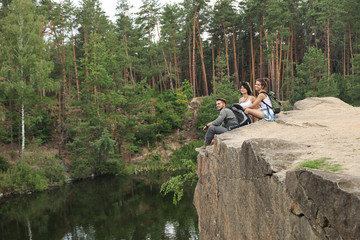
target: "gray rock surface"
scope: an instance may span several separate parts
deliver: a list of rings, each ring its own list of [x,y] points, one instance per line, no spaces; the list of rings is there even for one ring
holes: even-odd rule
[[[199,217],[200,239],[325,239],[360,239],[360,188],[359,165],[360,147],[353,145],[341,145],[340,142],[353,143],[360,140],[360,109],[352,107],[334,98],[309,98],[296,104],[298,110],[280,114],[276,122],[259,121],[254,124],[216,136],[214,146],[209,146],[198,155],[197,172],[199,179],[195,192],[194,201]],[[303,160],[313,160],[321,157],[329,157],[333,163],[340,163],[343,168],[342,173],[333,173],[310,169],[294,170]],[[333,120],[335,110],[353,116],[350,118]],[[341,125],[341,120],[346,123]],[[332,148],[337,144],[337,149]],[[330,133],[331,138],[326,137]]]

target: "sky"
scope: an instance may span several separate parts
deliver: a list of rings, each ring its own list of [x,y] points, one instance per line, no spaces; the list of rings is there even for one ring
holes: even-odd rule
[[[99,0],[102,5],[102,9],[104,10],[106,15],[108,16],[110,20],[115,21],[115,15],[117,3],[117,0]],[[137,12],[137,11],[142,4],[142,0],[129,0],[129,2],[133,7],[133,13]],[[184,0],[159,0],[159,2],[162,6],[163,5],[167,3],[171,4],[172,3],[179,3],[183,1]],[[73,2],[78,6],[79,6],[78,2],[80,2],[80,0],[74,0]],[[212,4],[216,1],[214,0],[210,0],[210,4]],[[60,1],[62,0],[57,0]]]
[[[102,9],[103,9],[110,20],[114,21],[115,19],[115,15],[117,3],[117,0],[99,0],[102,5]],[[133,13],[137,12],[137,11],[142,4],[142,1],[140,0],[130,0],[129,2],[133,7]],[[158,2],[162,5],[166,3],[178,3],[182,1],[183,0],[161,0]],[[80,0],[74,0],[73,2],[78,6],[79,6],[78,3]]]

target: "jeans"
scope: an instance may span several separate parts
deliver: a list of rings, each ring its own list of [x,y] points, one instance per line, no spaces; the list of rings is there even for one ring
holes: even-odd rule
[[[213,125],[209,127],[206,133],[205,138],[205,145],[210,145],[213,139],[215,134],[221,134],[228,131],[229,130],[224,127],[220,126],[213,126]]]

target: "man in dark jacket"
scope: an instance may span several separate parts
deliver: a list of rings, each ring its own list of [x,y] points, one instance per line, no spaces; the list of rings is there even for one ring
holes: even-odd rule
[[[203,130],[206,131],[205,140],[205,146],[211,144],[215,134],[221,134],[228,131],[233,127],[238,125],[238,121],[236,117],[232,111],[228,108],[226,108],[226,100],[223,98],[218,98],[216,101],[216,107],[220,112],[218,117],[213,121],[209,123],[204,126]]]

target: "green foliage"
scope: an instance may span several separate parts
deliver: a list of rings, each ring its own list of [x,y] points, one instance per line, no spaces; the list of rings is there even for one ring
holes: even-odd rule
[[[47,179],[49,183],[63,184],[67,181],[66,178],[66,173],[64,169],[64,165],[55,157],[48,157],[50,158],[46,158],[40,166],[42,171],[43,171],[44,175]]]
[[[183,195],[183,192],[186,185],[188,185],[192,186],[192,185],[197,183],[198,178],[196,172],[196,163],[195,163],[191,160],[184,160],[183,163],[184,169],[185,167],[188,171],[188,172],[171,178],[171,179],[163,184],[162,184],[160,192],[164,194],[165,195],[169,193],[173,193],[173,202],[176,206],[179,203]]]
[[[169,193],[173,193],[173,202],[176,206],[179,203],[183,195],[183,191],[186,186],[195,184],[197,182],[196,165],[196,161],[198,153],[195,150],[195,148],[200,146],[204,143],[201,139],[190,143],[183,146],[177,150],[176,149],[171,157],[171,165],[180,169],[184,169],[186,172],[173,177],[168,181],[162,184],[160,192],[165,195]]]
[[[171,165],[174,166],[179,167],[183,167],[183,164],[184,160],[191,160],[194,162],[196,162],[197,157],[198,153],[195,149],[203,145],[203,140],[196,140],[198,141],[191,142],[182,146],[182,147],[174,151],[172,155],[171,156]]]
[[[49,141],[51,139],[53,130],[53,124],[52,119],[50,115],[47,111],[38,109],[37,109],[27,118],[26,123],[27,135],[29,135],[37,138],[41,140],[41,143],[45,143]]]
[[[79,158],[74,160],[73,160],[72,164],[73,164],[71,171],[71,175],[73,179],[82,179],[91,176],[92,172],[93,172],[93,168],[90,164],[89,159]]]
[[[227,101],[227,106],[229,106],[234,103],[237,103],[240,95],[239,91],[234,90],[233,84],[229,81],[227,80],[223,80],[223,82],[219,83],[216,88],[216,94],[212,94],[208,97],[205,97],[202,103],[202,105],[198,112],[197,122],[196,124],[199,129],[202,129],[204,125],[212,121],[217,118],[219,112],[215,107],[217,98],[225,98]]]
[[[8,170],[9,166],[8,159],[7,159],[4,157],[0,155],[0,173],[2,172],[6,172]]]
[[[125,166],[123,162],[120,158],[113,158],[105,161],[102,161],[98,166],[97,164],[96,170],[99,175],[116,175],[123,174]]]
[[[94,149],[95,155],[96,160],[99,162],[103,160],[107,160],[109,157],[114,151],[114,147],[115,141],[110,138],[110,136],[109,132],[107,128],[105,128],[102,133],[99,139],[97,139],[94,143],[90,142],[90,146]]]
[[[94,141],[86,141],[86,137],[89,132],[83,131],[85,132],[79,132],[79,136],[74,138],[73,142],[68,144],[69,149],[73,154],[73,164],[71,172],[74,179],[86,178],[92,175],[108,175],[106,174],[116,175],[121,174],[124,168],[124,165],[119,155],[115,153],[115,140],[112,139],[109,132],[107,128],[105,128],[98,139],[94,139]],[[95,128],[91,129],[91,128],[87,131],[95,131]],[[87,124],[83,125],[87,127]]]
[[[353,59],[351,61],[353,68],[353,75],[349,75],[347,78],[347,84],[348,82],[347,91],[344,92],[348,98],[350,98],[351,103],[356,104],[354,105],[360,106],[360,54],[355,54]]]
[[[8,170],[6,174],[2,174],[0,180],[0,185],[4,187],[10,191],[22,192],[29,191],[41,191],[46,189],[49,182],[45,175],[43,171],[32,167],[30,164],[21,161],[15,164],[14,168]]]
[[[46,189],[49,184],[54,185],[60,185],[66,182],[66,173],[63,165],[61,161],[57,158],[53,156],[46,156],[40,152],[37,146],[30,146],[35,153],[31,155],[27,152],[25,152],[25,157],[27,161],[20,161],[15,164],[13,168],[9,168],[1,174],[0,181],[0,186],[4,187],[8,191],[22,192],[31,191],[41,191]]]
[[[311,47],[308,51],[304,56],[303,62],[296,67],[297,71],[297,77],[295,81],[295,85],[292,94],[291,101],[293,102],[304,99],[304,98],[318,96],[318,83],[321,81],[326,83],[327,75],[327,61],[324,57],[324,55],[322,51],[315,48]],[[326,85],[322,82],[322,86]]]
[[[297,169],[301,167],[304,167],[309,168],[322,170],[336,172],[341,170],[342,169],[340,165],[338,164],[334,164],[326,162],[332,158],[321,158],[319,159],[313,160],[309,160],[302,163],[301,163]]]

